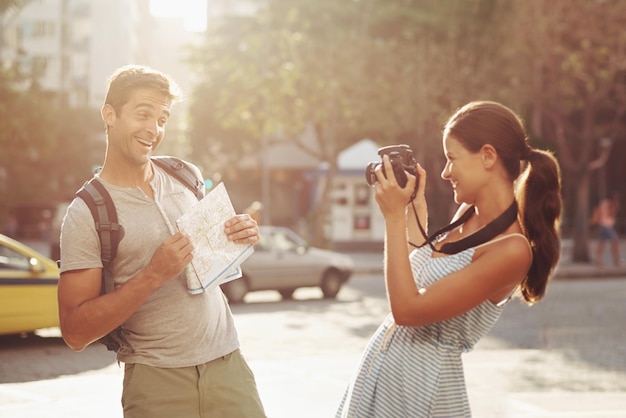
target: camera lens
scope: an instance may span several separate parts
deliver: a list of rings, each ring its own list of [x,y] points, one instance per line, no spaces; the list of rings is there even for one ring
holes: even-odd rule
[[[375,172],[374,172],[377,166],[381,164],[382,163],[375,162],[371,162],[367,165],[365,175],[367,183],[371,186],[373,186],[376,181],[377,183],[377,178]]]
[[[404,143],[399,145],[393,145],[379,148],[378,153],[382,159],[385,154],[388,155],[393,170],[392,173],[395,177],[398,184],[402,188],[406,187],[408,180],[406,173],[407,172],[416,177],[419,177],[415,167],[417,163],[410,147]],[[383,162],[371,162],[367,165],[365,174],[367,183],[371,186],[375,184],[378,180],[375,173],[375,169]],[[384,166],[382,166],[383,175],[387,177]],[[415,187],[417,191],[418,183],[416,180]]]

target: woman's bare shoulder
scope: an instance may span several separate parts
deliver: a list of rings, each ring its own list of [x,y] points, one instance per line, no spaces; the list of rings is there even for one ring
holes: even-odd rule
[[[478,245],[476,248],[478,254],[489,252],[499,257],[518,257],[527,255],[532,262],[532,247],[527,237],[521,233],[517,232],[513,232],[505,235],[501,235],[485,243]]]

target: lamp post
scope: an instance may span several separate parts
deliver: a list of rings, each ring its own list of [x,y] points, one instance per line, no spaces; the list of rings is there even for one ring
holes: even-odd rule
[[[607,196],[606,171],[606,164],[608,160],[612,146],[613,141],[609,137],[604,137],[599,140],[600,156],[597,161],[597,165],[593,168],[599,169],[598,174],[598,192],[601,199]]]
[[[270,173],[269,160],[270,154],[269,146],[266,135],[263,135],[261,139],[262,147],[260,154],[259,152],[261,169],[261,192],[262,196],[261,199],[263,206],[263,210],[261,214],[262,223],[266,225],[271,225],[271,212]]]

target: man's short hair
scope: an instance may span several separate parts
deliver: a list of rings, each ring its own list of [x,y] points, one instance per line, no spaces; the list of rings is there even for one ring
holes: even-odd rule
[[[136,65],[129,65],[118,68],[108,79],[108,89],[104,104],[110,104],[119,116],[122,107],[128,100],[134,90],[146,88],[160,91],[164,94],[172,101],[180,100],[180,89],[173,79],[163,73],[146,66]]]

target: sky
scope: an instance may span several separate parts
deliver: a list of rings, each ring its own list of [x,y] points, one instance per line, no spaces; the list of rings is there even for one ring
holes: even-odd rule
[[[164,17],[171,18],[182,17],[185,29],[189,31],[204,31],[206,28],[207,6],[207,0],[150,0],[150,8],[151,14],[156,17]]]

